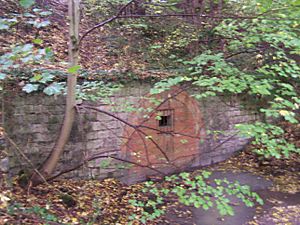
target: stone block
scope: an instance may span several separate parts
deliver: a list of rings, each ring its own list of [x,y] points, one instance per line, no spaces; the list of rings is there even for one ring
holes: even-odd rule
[[[245,116],[238,116],[230,118],[230,123],[233,124],[237,124],[250,122],[254,122],[255,120],[255,116],[243,115]]]
[[[106,121],[111,121],[113,118],[114,117],[101,113],[97,113],[96,118],[97,121],[108,122]]]
[[[42,113],[45,111],[45,107],[44,109],[43,105],[33,105],[32,110],[33,108],[33,113],[37,114]]]
[[[86,135],[87,140],[91,141],[89,140],[94,140],[98,138],[99,138],[98,132],[90,132],[86,134]]]
[[[53,115],[53,114],[49,116],[48,119],[48,123],[51,124],[61,124],[63,120],[63,117],[65,116],[61,115]]]
[[[92,132],[93,131],[97,131],[105,129],[102,124],[101,122],[94,122],[90,123],[90,124]]]
[[[17,106],[14,110],[14,115],[16,116],[21,115],[25,115],[26,109],[25,111],[24,106]]]
[[[243,115],[243,113],[239,110],[234,110],[230,111],[227,111],[226,113],[228,117],[233,117]]]
[[[60,105],[64,105],[65,103],[65,96],[61,95],[59,96],[48,97],[43,100],[44,105],[53,106]]]
[[[111,132],[107,130],[104,130],[100,131],[96,131],[90,132],[86,134],[86,139],[89,140],[102,139],[108,137],[109,137],[110,133]]]
[[[35,106],[33,105],[25,105],[24,107],[24,111],[29,114],[31,114],[35,113]]]
[[[31,124],[38,124],[43,122],[43,120],[41,116],[36,114],[31,113],[31,115],[29,112],[28,115],[27,113],[25,117],[24,115],[24,123],[26,123],[26,125]]]
[[[14,124],[12,125],[24,124],[25,123],[25,119],[24,115],[17,115],[15,114],[14,120]]]
[[[87,149],[95,149],[102,148],[104,143],[104,140],[102,139],[96,139],[98,140],[89,141],[87,144]]]
[[[98,116],[98,113],[94,112],[86,112],[88,113],[83,113],[85,114],[81,115],[83,120],[92,121],[96,121]]]
[[[105,138],[103,142],[103,148],[115,147],[120,146],[121,142],[120,138],[114,137],[116,136],[110,136],[112,137]]]
[[[110,120],[112,121],[108,121],[108,122],[104,124],[105,127],[109,129],[115,129],[120,127],[120,125],[117,120]]]
[[[46,133],[35,133],[33,136],[34,141],[37,142],[48,142],[53,141],[51,136]]]
[[[38,105],[42,103],[43,97],[38,94],[32,94],[29,96],[30,95],[26,95],[21,99],[24,99],[25,105]]]
[[[46,106],[44,111],[50,114],[55,115],[63,115],[65,110],[65,106],[63,105],[54,105],[52,106]]]
[[[52,124],[50,123],[46,125],[50,135],[52,135],[59,132],[61,127],[61,125],[59,124]]]
[[[31,124],[29,129],[30,129],[32,133],[41,133],[46,132],[48,131],[47,126],[46,128],[44,124]]]
[[[0,172],[2,172],[7,173],[9,169],[9,159],[10,158],[6,157],[2,159],[0,159]]]

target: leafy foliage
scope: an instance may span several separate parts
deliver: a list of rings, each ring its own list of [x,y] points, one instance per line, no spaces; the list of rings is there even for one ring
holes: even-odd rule
[[[146,200],[138,200],[134,198],[128,201],[134,206],[143,209],[141,217],[135,214],[130,216],[129,219],[133,221],[138,220],[144,224],[149,220],[152,220],[160,216],[166,212],[163,207],[165,204],[165,199],[169,196],[175,195],[179,202],[187,206],[192,206],[206,210],[215,206],[222,216],[229,215],[234,215],[233,208],[229,205],[230,200],[225,196],[233,195],[242,200],[245,205],[249,207],[254,206],[254,201],[262,205],[263,201],[259,196],[259,195],[251,191],[249,186],[243,186],[236,182],[230,182],[226,179],[214,179],[213,182],[207,182],[212,172],[206,171],[201,171],[203,172],[193,177],[190,173],[181,173],[178,175],[174,175],[165,177],[166,182],[168,182],[168,187],[161,186],[153,182],[146,182],[143,191],[147,195],[152,195]]]
[[[254,144],[258,147],[257,152],[268,157],[273,156],[277,158],[283,156],[288,157],[290,152],[300,152],[293,144],[289,144],[283,137],[283,130],[274,123],[276,119],[282,119],[292,123],[299,123],[296,113],[300,105],[299,81],[300,67],[296,60],[300,56],[299,21],[297,17],[300,11],[298,7],[294,7],[297,3],[293,1],[279,1],[275,2],[269,1],[259,1],[255,7],[250,9],[254,15],[256,6],[263,14],[253,18],[244,20],[226,19],[219,23],[212,31],[214,36],[227,41],[222,50],[216,49],[208,49],[192,59],[183,61],[185,73],[174,78],[169,78],[160,82],[152,89],[152,93],[160,93],[174,85],[179,85],[184,82],[191,82],[202,90],[194,97],[201,99],[220,94],[230,96],[241,96],[245,99],[251,99],[257,110],[265,119],[266,121],[252,124],[242,124],[238,126],[242,133],[254,138]]]
[[[21,44],[12,45],[9,51],[4,54],[0,56],[0,67],[1,73],[0,80],[13,80],[15,77],[12,75],[14,70],[22,68],[26,65],[40,65],[52,59],[53,53],[49,47],[42,48],[43,40],[37,38],[33,39],[31,43]],[[29,11],[22,14],[13,14],[13,18],[0,18],[0,29],[6,31],[14,30],[14,26],[18,24],[21,17],[25,23],[29,25],[34,27],[39,28],[47,27],[50,23],[50,21],[46,19],[35,19],[45,17],[51,15],[51,11],[45,11],[39,8],[35,8],[31,10],[31,14]],[[45,73],[41,74],[35,74],[30,80],[27,76],[27,83],[23,86],[22,90],[26,92],[26,93],[30,93],[39,89],[39,84],[35,83],[41,83],[45,84],[54,77],[50,77]],[[20,5],[26,9],[31,7],[36,2],[33,0],[21,0]],[[50,92],[46,90],[46,94]]]
[[[102,81],[84,81],[82,84],[78,85],[77,90],[77,97],[78,99],[94,101],[101,99],[103,102],[108,101],[108,97],[112,96],[113,93],[119,90],[122,85],[118,84],[108,83],[106,83]]]
[[[20,2],[19,2],[21,6],[25,8],[29,8],[35,4],[35,0],[20,0]]]
[[[47,210],[48,209],[39,206],[27,207],[26,207],[19,203],[13,203],[8,206],[7,211],[9,215],[19,214],[23,214],[28,215],[33,214],[47,222],[58,222],[58,218]]]

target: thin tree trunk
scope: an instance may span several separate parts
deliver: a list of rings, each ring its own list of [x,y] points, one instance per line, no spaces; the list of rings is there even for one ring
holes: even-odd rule
[[[53,173],[58,162],[64,150],[64,148],[69,138],[73,124],[75,115],[76,93],[77,74],[73,73],[69,73],[67,81],[67,90],[66,105],[63,123],[59,136],[52,151],[40,170],[43,175],[47,178]],[[78,65],[79,57],[79,51],[78,47],[79,39],[79,28],[80,14],[79,8],[80,0],[69,0],[68,3],[69,27],[69,68]],[[35,173],[31,179],[33,186],[42,182],[40,178]]]

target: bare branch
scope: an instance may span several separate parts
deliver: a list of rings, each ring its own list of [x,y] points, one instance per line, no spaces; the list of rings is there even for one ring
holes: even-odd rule
[[[145,132],[140,129],[140,126],[134,125],[113,114],[98,108],[93,106],[85,105],[77,106],[77,107],[82,108],[84,109],[85,108],[91,109],[107,115],[113,117],[113,118],[118,120],[139,132],[145,136],[145,137],[148,136]],[[168,162],[170,161],[168,156],[167,155],[161,148],[154,140],[150,138],[149,140],[155,145]]]
[[[241,54],[248,54],[260,52],[260,50],[256,49],[252,49],[254,50],[245,50],[234,53],[225,57],[225,59],[228,59]]]
[[[166,175],[165,173],[148,165],[145,165],[135,162],[124,159],[119,158],[114,156],[104,155],[112,151],[105,151],[107,152],[103,152],[97,155],[92,156],[86,159],[81,163],[71,168],[65,170],[47,179],[49,181],[53,180],[62,175],[70,172],[80,168],[81,167],[87,162],[92,161],[96,159],[103,158],[110,158],[123,162],[135,165],[140,167],[147,168],[156,172],[162,175]]]
[[[179,13],[171,14],[147,14],[149,15],[140,14],[122,15],[122,14],[126,9],[129,6],[134,2],[137,0],[131,0],[126,4],[122,7],[120,9],[117,13],[117,14],[97,24],[85,32],[81,37],[79,41],[79,45],[80,45],[82,41],[88,34],[92,32],[96,29],[102,27],[111,22],[117,19],[122,19],[129,18],[133,19],[144,18],[149,18],[170,17],[196,17],[200,18],[219,19],[228,19],[247,20],[255,19],[274,20],[284,20],[284,18],[268,18],[262,17],[262,16],[267,13],[258,14],[254,16],[247,16],[231,15],[227,15],[201,14],[189,13],[177,14]],[[222,4],[222,0],[220,0],[220,4],[219,7],[221,7],[219,10],[223,7]],[[296,20],[300,19],[300,18],[295,18],[295,21]]]
[[[140,15],[136,14],[138,15],[125,15],[119,16],[115,19],[128,18],[150,18],[169,17],[196,17],[214,19],[227,19],[246,20],[258,19],[263,20],[287,20],[288,19],[283,18],[270,18],[260,17],[263,15],[249,16],[244,16],[232,15],[216,16],[204,14],[158,14]],[[290,20],[299,20],[300,18],[288,18],[289,21]]]
[[[38,169],[36,169],[36,168],[30,160],[23,152],[13,140],[5,133],[4,132],[4,137],[8,140],[19,153],[30,166],[34,171],[42,180],[45,183],[49,185],[46,179]]]
[[[109,23],[119,18],[126,8],[134,2],[137,0],[130,0],[127,4],[120,8],[120,9],[117,13],[117,14],[110,18],[105,20],[98,24],[97,24],[85,32],[81,37],[79,41],[79,45],[80,45],[83,39],[90,33],[96,29],[102,27],[108,23]]]
[[[131,161],[112,156],[106,155],[103,154],[114,152],[116,151],[106,151],[96,155],[92,156],[86,159],[81,163],[71,168],[65,170],[47,179],[49,181],[51,181],[62,175],[70,172],[80,168],[81,167],[86,163],[93,160],[101,158],[110,158],[124,162],[135,165],[140,167],[147,168],[156,172],[164,176],[168,175],[163,172],[148,165],[145,165],[141,164]],[[230,136],[226,139],[213,148],[212,151],[213,151],[220,147],[224,144],[231,140],[233,138],[238,135],[238,132]],[[171,163],[173,163],[182,158],[186,158],[191,157],[196,155],[198,154],[191,154],[189,155],[181,156],[176,158],[171,161]],[[155,165],[164,164],[171,165],[168,163],[155,163],[151,165]]]

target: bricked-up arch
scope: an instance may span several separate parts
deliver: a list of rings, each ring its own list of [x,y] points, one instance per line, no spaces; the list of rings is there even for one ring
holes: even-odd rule
[[[131,115],[129,123],[141,125],[137,130],[129,127],[125,128],[123,136],[126,141],[123,143],[122,150],[123,156],[140,164],[145,165],[164,170],[173,171],[191,166],[195,162],[201,157],[200,152],[200,143],[205,137],[204,123],[200,109],[199,103],[185,91],[178,87],[175,87],[170,90],[155,96],[148,96],[140,101],[140,107],[146,109],[152,108],[156,110],[149,113],[140,113],[136,112]],[[138,176],[148,175],[150,171],[142,167],[133,166],[129,171],[131,177],[134,173]],[[154,97],[163,101],[160,105],[155,105],[149,98]]]

